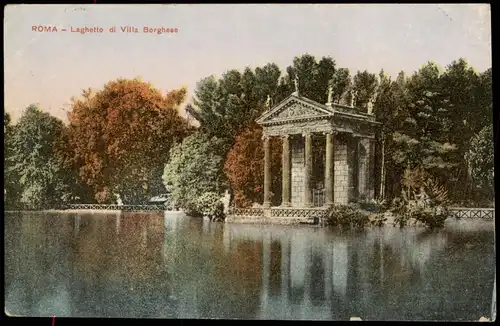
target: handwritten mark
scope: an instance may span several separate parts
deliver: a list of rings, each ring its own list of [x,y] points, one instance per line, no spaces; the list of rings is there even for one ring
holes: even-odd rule
[[[440,11],[444,13],[444,15],[448,17],[450,20],[450,21],[454,21],[453,20],[444,9],[439,6],[437,6]]]

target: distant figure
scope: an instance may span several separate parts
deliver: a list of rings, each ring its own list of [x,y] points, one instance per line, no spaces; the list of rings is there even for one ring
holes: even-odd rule
[[[229,190],[226,189],[225,194],[224,192],[224,197],[221,198],[221,200],[224,206],[224,210],[223,211],[226,216],[229,212],[230,202],[231,196]]]
[[[267,96],[266,105],[267,109],[270,109],[271,105],[271,99],[270,95]]]
[[[355,103],[354,104],[355,100],[355,95],[356,95],[354,91],[351,88],[350,93],[350,107],[354,107]]]

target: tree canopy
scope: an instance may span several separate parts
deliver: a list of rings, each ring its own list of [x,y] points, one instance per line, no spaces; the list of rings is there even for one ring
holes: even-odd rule
[[[68,147],[72,149],[67,156],[85,184],[92,188],[95,198],[99,202],[107,202],[114,201],[113,193],[119,193],[124,202],[142,202],[152,195],[157,195],[163,188],[161,181],[163,166],[166,162],[169,151],[175,143],[182,141],[191,129],[185,119],[180,117],[177,110],[186,97],[186,89],[174,90],[165,95],[151,85],[138,79],[120,79],[107,83],[102,90],[96,92],[85,90],[81,99],[73,99],[72,109],[69,115],[69,124],[67,137]]]
[[[222,173],[223,159],[217,152],[216,147],[221,146],[221,142],[215,138],[199,131],[183,139],[182,143],[176,145],[171,149],[168,162],[165,166],[162,178],[166,189],[171,193],[173,201],[178,205],[184,208],[193,210],[196,205],[196,200],[205,193],[213,192],[220,193],[223,187]]]
[[[6,192],[13,191],[14,196],[21,196],[17,198],[9,196],[9,204],[19,203],[22,207],[30,209],[39,209],[53,207],[62,203],[68,202],[71,194],[71,185],[68,173],[63,167],[62,162],[55,152],[57,143],[63,133],[64,127],[63,122],[45,112],[35,105],[30,105],[14,127],[7,125],[5,131],[9,130],[10,135],[7,140],[6,171],[7,187]],[[6,117],[4,114],[4,122]]]

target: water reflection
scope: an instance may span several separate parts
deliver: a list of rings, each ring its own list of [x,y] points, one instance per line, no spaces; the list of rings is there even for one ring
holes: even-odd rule
[[[360,316],[365,320],[476,320],[490,311],[494,266],[482,262],[495,260],[492,229],[464,229],[429,233],[424,230],[387,228],[356,232],[342,232],[310,227],[296,227],[222,224],[187,218],[181,213],[167,212],[163,214],[52,214],[6,215],[6,293],[6,306],[9,313],[20,315],[47,316],[51,313],[61,316],[93,316],[175,318],[311,319],[347,320],[352,316]]]

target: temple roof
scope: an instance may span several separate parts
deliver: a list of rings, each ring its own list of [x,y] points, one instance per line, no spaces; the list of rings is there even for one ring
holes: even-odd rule
[[[273,107],[262,114],[256,121],[258,124],[265,125],[285,123],[289,123],[297,121],[318,120],[331,119],[334,115],[340,117],[352,120],[363,121],[370,124],[379,124],[373,115],[362,112],[362,110],[358,108],[336,104],[326,105],[317,102],[302,96],[293,93]]]

